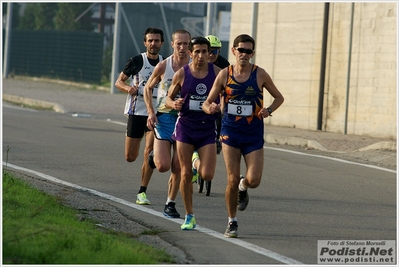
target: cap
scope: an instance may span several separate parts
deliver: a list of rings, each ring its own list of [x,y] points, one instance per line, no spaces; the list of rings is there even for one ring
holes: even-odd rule
[[[221,48],[222,46],[222,44],[219,38],[213,35],[209,35],[205,37],[210,43],[210,46],[213,47]]]

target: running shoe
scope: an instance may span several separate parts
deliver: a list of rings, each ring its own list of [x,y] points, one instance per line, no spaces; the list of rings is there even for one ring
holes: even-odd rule
[[[163,214],[167,217],[170,218],[180,218],[180,214],[177,211],[175,207],[176,202],[169,202],[165,207]]]
[[[239,190],[238,195],[238,210],[243,211],[245,210],[249,202],[248,190],[242,191]],[[243,178],[244,180],[243,176],[240,176],[242,180]]]
[[[150,201],[148,200],[145,192],[141,192],[143,193],[139,193],[137,196],[136,204],[143,205],[149,205],[150,203]]]
[[[154,151],[151,151],[148,157],[148,163],[151,168],[154,169],[156,168],[154,161]]]
[[[231,238],[236,238],[237,236],[237,232],[238,226],[237,221],[230,221],[228,225],[226,230],[224,234],[224,237]]]
[[[196,226],[196,220],[194,216],[190,215],[191,214],[185,216],[185,221],[181,226],[181,230],[191,230],[195,228]]]
[[[195,169],[193,165],[192,167],[192,170],[193,174],[192,183],[193,183],[197,182],[199,174],[196,168]],[[199,157],[197,150],[196,152],[195,150],[192,156],[192,166],[194,162],[194,161],[200,158]]]

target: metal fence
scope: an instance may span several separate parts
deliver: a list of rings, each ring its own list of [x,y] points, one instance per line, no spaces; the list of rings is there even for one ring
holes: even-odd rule
[[[86,32],[53,31],[37,30],[13,30],[11,37],[10,50],[10,59],[9,66],[10,74],[49,78],[66,80],[80,82],[94,83],[99,84],[101,81],[101,75],[103,51],[103,35],[99,33]]]

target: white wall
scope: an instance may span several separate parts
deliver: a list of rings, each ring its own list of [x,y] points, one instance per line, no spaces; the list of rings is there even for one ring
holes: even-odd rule
[[[346,111],[348,115],[346,127],[348,134],[366,135],[380,137],[396,138],[397,120],[397,49],[397,3],[354,2],[354,16],[351,61],[348,95],[347,90],[351,17],[352,3],[337,3],[330,3],[325,87],[324,96],[322,131],[344,133]],[[257,31],[254,37],[256,44],[256,52],[255,63],[265,69],[272,77],[276,85],[285,97],[285,101],[275,115],[266,122],[270,124],[316,130],[317,126],[323,27],[325,2],[283,3],[263,3],[259,1]],[[230,45],[236,36],[243,33],[251,34],[252,26],[252,3],[233,3],[231,14]],[[271,101],[270,95],[265,94],[265,104]],[[229,62],[235,63],[230,51]],[[346,100],[349,104],[346,110]]]

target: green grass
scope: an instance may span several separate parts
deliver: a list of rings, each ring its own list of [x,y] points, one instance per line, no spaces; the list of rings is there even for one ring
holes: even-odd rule
[[[93,221],[79,221],[76,216],[78,212],[59,203],[56,198],[33,188],[7,171],[3,171],[3,231],[2,235],[3,243],[3,264],[152,264],[173,263],[171,257],[163,251],[151,247],[121,233],[110,231],[100,231]]]

